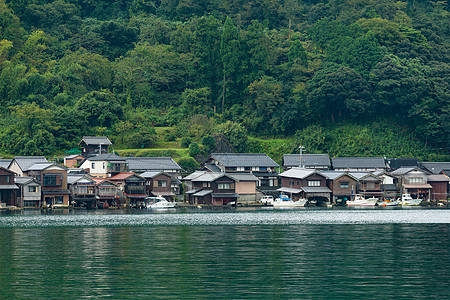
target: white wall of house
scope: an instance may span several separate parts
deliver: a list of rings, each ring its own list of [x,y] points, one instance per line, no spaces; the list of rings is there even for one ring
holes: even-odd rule
[[[89,173],[93,176],[98,177],[107,177],[107,166],[108,162],[106,161],[94,161],[86,160],[80,167],[83,169],[90,169]]]

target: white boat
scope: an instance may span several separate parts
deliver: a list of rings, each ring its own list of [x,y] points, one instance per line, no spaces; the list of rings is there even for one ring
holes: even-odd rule
[[[162,209],[175,208],[176,204],[175,202],[171,202],[167,201],[164,197],[158,196],[156,197],[147,197],[146,200],[149,201],[146,206],[149,209]]]
[[[398,199],[401,203],[402,206],[419,206],[422,201],[422,199],[418,198],[417,199],[413,199],[410,194],[402,194],[401,198]]]
[[[303,198],[296,201],[293,200],[286,195],[280,195],[279,197],[275,199],[272,203],[273,207],[304,207],[307,202],[307,201],[308,200]]]
[[[375,206],[378,200],[378,198],[372,197],[367,199],[362,195],[356,194],[354,200],[348,201],[346,203],[347,206]]]

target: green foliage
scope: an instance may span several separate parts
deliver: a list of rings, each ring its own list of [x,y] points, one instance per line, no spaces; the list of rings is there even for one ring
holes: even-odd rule
[[[195,158],[196,157],[201,153],[201,150],[199,144],[195,142],[194,142],[189,145],[189,155]]]
[[[193,172],[198,169],[198,164],[195,159],[191,158],[193,157],[190,157],[186,158],[182,158],[177,161],[177,162],[180,166],[185,172],[187,174],[189,174]]]
[[[188,148],[192,141],[193,140],[189,137],[183,137],[182,139],[181,137],[180,146],[182,148]]]
[[[330,1],[247,1],[135,0],[131,1],[45,0],[0,0],[0,152],[23,154],[62,152],[75,146],[81,136],[99,134],[109,135],[117,147],[142,149],[151,146],[171,149],[178,146],[178,137],[192,138],[181,141],[184,147],[207,140],[200,150],[210,151],[213,136],[218,151],[256,151],[258,147],[277,156],[286,149],[282,142],[272,149],[269,141],[248,139],[248,135],[286,137],[303,131],[312,137],[302,137],[314,149],[336,153],[371,153],[368,149],[375,146],[373,153],[389,152],[401,155],[408,153],[391,148],[390,143],[380,146],[370,129],[388,118],[392,131],[401,123],[401,131],[416,133],[405,144],[426,144],[431,158],[443,159],[449,150],[449,106],[450,16],[447,4],[441,1],[394,1],[390,0]],[[337,139],[332,135],[347,135],[333,129],[343,123],[358,128],[356,144],[342,140],[347,148],[327,145]],[[153,131],[160,126],[174,126],[170,134]],[[388,129],[381,127],[380,131],[389,136]],[[357,144],[365,143],[367,150]]]

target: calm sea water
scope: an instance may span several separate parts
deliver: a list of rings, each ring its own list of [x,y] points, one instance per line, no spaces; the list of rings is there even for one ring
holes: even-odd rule
[[[12,215],[0,214],[0,299],[81,299],[85,298],[132,299],[304,299],[448,299],[450,295],[450,210],[405,209],[401,210],[303,210],[180,211],[155,213],[147,212],[72,212],[62,211],[47,213],[36,211]]]

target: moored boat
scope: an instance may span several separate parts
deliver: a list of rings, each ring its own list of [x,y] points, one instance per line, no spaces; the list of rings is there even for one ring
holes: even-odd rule
[[[148,202],[146,206],[149,209],[162,209],[175,208],[176,204],[175,202],[171,202],[167,201],[164,197],[160,196],[156,196],[158,197],[147,197],[146,199]]]
[[[307,201],[308,200],[303,198],[295,201],[287,196],[288,195],[280,195],[279,197],[275,199],[272,203],[273,207],[304,207],[307,202]]]
[[[402,194],[401,198],[398,199],[398,201],[400,201],[402,206],[419,206],[422,201],[422,199],[418,198],[417,199],[413,199],[410,194]]]
[[[347,206],[375,206],[378,200],[378,198],[372,197],[367,199],[362,195],[356,194],[354,200],[348,201],[346,203]]]

